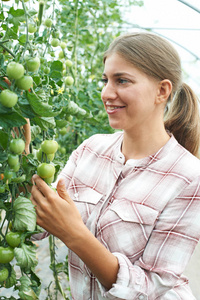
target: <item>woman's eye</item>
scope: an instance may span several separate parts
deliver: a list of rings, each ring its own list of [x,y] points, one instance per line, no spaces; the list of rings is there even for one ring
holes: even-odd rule
[[[101,81],[104,85],[106,85],[108,81],[106,78],[102,78]]]
[[[127,83],[128,81],[128,80],[120,78],[118,79],[118,83],[123,84]]]

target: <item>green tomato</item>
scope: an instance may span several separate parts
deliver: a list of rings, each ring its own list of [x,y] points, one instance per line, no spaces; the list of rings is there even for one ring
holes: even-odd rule
[[[21,241],[21,237],[22,233],[18,232],[11,232],[13,231],[9,232],[6,235],[6,240],[9,246],[11,246],[13,248],[17,247],[17,245],[18,247]]]
[[[21,78],[17,80],[16,79],[16,83],[17,87],[23,90],[29,90],[33,85],[33,78],[30,76],[24,75],[26,76],[24,76]]]
[[[9,272],[7,268],[6,267],[2,267],[4,268],[0,269],[0,282],[1,282],[5,281],[8,277],[9,276]]]
[[[46,178],[44,180],[47,184],[51,184],[54,180],[54,174],[52,177]]]
[[[53,22],[52,21],[50,18],[48,18],[44,21],[44,25],[49,28],[51,27]]]
[[[14,172],[18,172],[20,168],[20,163],[18,162],[17,164],[11,167],[12,171]]]
[[[68,128],[64,127],[60,129],[59,132],[61,135],[65,135],[67,133],[67,129]]]
[[[3,106],[10,108],[16,105],[17,101],[18,101],[18,97],[17,94],[8,89],[6,89],[2,91],[0,95],[0,101]]]
[[[65,153],[66,155],[66,148],[64,147],[60,147],[59,152],[60,150],[60,153],[64,155]]]
[[[41,163],[37,168],[37,173],[40,177],[44,179],[48,178],[52,178],[50,177],[54,176],[55,172],[55,168],[54,165],[46,163]]]
[[[14,250],[13,248],[9,246],[10,247],[4,247],[0,246],[0,263],[6,264],[7,263],[8,263],[13,260],[14,256]]]
[[[49,67],[45,67],[44,69],[44,73],[47,74],[51,73],[50,72],[50,68]]]
[[[65,52],[61,51],[59,53],[59,58],[62,59],[64,58],[64,53]]]
[[[60,45],[60,47],[64,50],[66,48],[67,44],[65,42],[61,42]]]
[[[66,63],[66,67],[71,67],[73,65],[72,61],[68,59],[67,61],[66,59],[65,65]]]
[[[71,76],[67,76],[65,79],[65,84],[69,86],[73,85],[74,81],[74,80]]]
[[[12,171],[7,169],[4,171],[4,181],[12,179],[15,175],[16,174]]]
[[[31,33],[35,33],[37,31],[37,27],[33,24],[32,23],[28,24],[28,32]]]
[[[53,161],[55,155],[54,153],[50,154],[46,154],[41,150],[43,149],[39,149],[36,153],[36,155],[37,159],[41,162],[46,160],[46,159],[50,161]],[[42,155],[43,152],[43,157]]]
[[[0,193],[4,193],[5,191],[5,185],[1,185],[0,188]]]
[[[53,38],[51,41],[52,48],[53,47],[55,47],[59,46],[60,43],[58,38]]]
[[[67,121],[70,122],[73,120],[73,116],[71,115],[67,115],[66,118]]]
[[[16,139],[11,140],[10,144],[10,148],[11,152],[16,153],[14,154],[18,154],[18,155],[23,153],[25,149],[25,143],[23,139],[18,138]]]
[[[37,71],[39,69],[40,65],[40,58],[38,57],[26,57],[26,63],[28,71],[33,72]]]
[[[10,167],[12,167],[19,163],[19,156],[16,154],[8,154],[8,163]]]
[[[10,62],[7,66],[6,72],[8,77],[11,79],[17,79],[21,78],[24,74],[25,70],[23,65],[19,63],[14,62]]]
[[[46,140],[42,142],[41,147],[42,151],[47,154],[52,154],[56,152],[58,148],[58,143],[54,140]]]

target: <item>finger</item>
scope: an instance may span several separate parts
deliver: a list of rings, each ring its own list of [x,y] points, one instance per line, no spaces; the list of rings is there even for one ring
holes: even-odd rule
[[[62,178],[58,181],[57,186],[57,192],[60,197],[65,200],[69,202],[69,203],[73,202],[69,195],[68,194],[66,188],[65,183],[63,178]]]
[[[42,200],[43,202],[45,198],[43,194],[39,189],[37,186],[38,185],[33,185],[32,189],[31,194],[35,202],[40,203]]]
[[[52,191],[50,187],[46,184],[44,180],[39,177],[39,176],[35,174],[36,175],[33,175],[32,179],[34,184],[35,184],[40,192],[46,197],[48,197],[49,193]]]

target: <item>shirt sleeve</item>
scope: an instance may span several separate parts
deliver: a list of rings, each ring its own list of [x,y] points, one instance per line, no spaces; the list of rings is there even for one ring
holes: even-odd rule
[[[143,300],[147,299],[151,300],[160,299],[159,297],[164,295],[172,288],[187,284],[187,280],[182,274],[197,244],[200,237],[200,178],[198,177],[181,192],[177,198],[171,200],[160,215],[149,239],[142,256],[133,264],[125,255],[118,253],[112,253],[118,258],[119,264],[119,268],[117,280],[110,290],[106,291],[103,286],[99,284],[102,295],[108,299],[125,299],[130,300],[139,299]],[[187,295],[183,299],[188,299]]]

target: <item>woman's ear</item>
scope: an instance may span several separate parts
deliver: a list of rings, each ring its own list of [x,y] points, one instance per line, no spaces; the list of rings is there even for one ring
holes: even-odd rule
[[[157,96],[156,101],[157,104],[164,103],[166,103],[171,93],[172,89],[172,84],[170,80],[166,79],[165,79],[161,81],[160,80],[158,87],[158,92]]]

